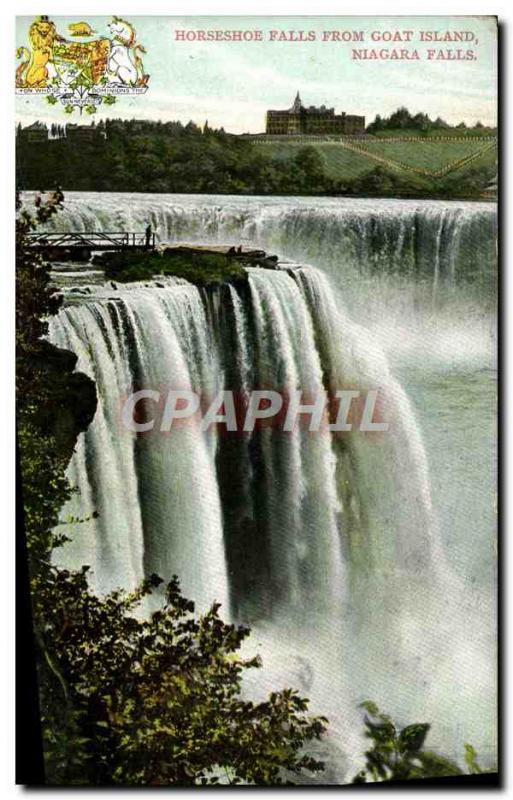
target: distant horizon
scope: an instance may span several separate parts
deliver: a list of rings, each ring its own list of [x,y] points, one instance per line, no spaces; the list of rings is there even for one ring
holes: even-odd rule
[[[50,129],[53,124],[62,127],[69,125],[96,125],[101,122],[105,123],[109,121],[134,122],[141,122],[157,124],[173,124],[180,123],[185,127],[191,123],[202,129],[206,122],[212,130],[224,130],[226,134],[238,136],[251,135],[266,135],[265,120],[261,130],[236,132],[228,130],[226,125],[214,126],[207,119],[201,122],[191,119],[185,121],[176,118],[168,119],[157,119],[146,117],[126,117],[119,115],[101,117],[78,115],[74,116],[64,115],[50,120],[36,116],[29,122],[25,123],[18,117],[15,126],[22,125],[22,130],[36,123],[43,123]],[[439,117],[453,129],[463,122],[468,130],[475,129],[477,123],[481,123],[482,127],[489,129],[497,129],[497,124],[487,124],[481,119],[472,124],[461,118],[457,123],[450,123],[439,114],[434,119],[430,117],[432,124]],[[378,114],[383,121],[401,108],[406,108],[412,116],[419,113],[426,114],[422,110],[413,112],[406,104],[395,109],[386,116],[377,112],[370,118],[365,120],[365,127],[373,123]],[[282,134],[285,139],[291,136],[339,136],[343,134],[315,134],[311,133],[305,134]],[[414,130],[411,127],[405,130]]]

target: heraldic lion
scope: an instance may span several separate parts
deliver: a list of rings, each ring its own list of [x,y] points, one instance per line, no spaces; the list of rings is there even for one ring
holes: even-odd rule
[[[109,39],[99,39],[91,42],[83,43],[70,42],[58,34],[54,23],[45,16],[41,16],[31,24],[29,31],[30,51],[25,47],[19,47],[16,54],[19,59],[23,58],[16,71],[16,87],[33,89],[46,87],[58,76],[54,60],[54,47],[58,42],[60,51],[59,56],[62,61],[75,63],[81,66],[89,65],[91,72],[92,83],[96,83],[102,75],[106,65],[110,44]]]
[[[29,39],[31,47],[31,53],[24,47],[18,48],[16,57],[25,59],[18,67],[16,73],[16,86],[28,88],[45,88],[50,80],[57,75],[53,63],[53,46],[55,41],[64,41],[57,33],[54,23],[50,21],[48,17],[42,16],[33,22],[29,30]]]

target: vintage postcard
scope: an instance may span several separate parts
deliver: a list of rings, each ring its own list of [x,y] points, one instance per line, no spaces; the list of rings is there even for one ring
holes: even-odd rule
[[[16,104],[16,281],[17,429],[20,472],[19,582],[25,639],[23,714],[32,713],[31,756],[19,751],[18,782],[56,786],[319,786],[450,779],[454,786],[498,781],[497,676],[497,18],[492,16],[269,16],[171,16],[89,15],[76,7],[72,16],[18,16],[12,74]]]

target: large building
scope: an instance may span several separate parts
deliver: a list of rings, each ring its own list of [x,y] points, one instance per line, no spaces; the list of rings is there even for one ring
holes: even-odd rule
[[[266,128],[266,133],[272,135],[356,135],[365,133],[365,117],[360,116],[348,115],[343,112],[337,115],[334,110],[323,105],[319,107],[312,106],[308,107],[303,106],[298,92],[291,108],[284,110],[271,110],[267,111]]]

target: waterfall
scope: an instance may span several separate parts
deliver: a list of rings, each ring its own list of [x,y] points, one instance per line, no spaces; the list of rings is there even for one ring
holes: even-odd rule
[[[49,222],[56,230],[142,230],[150,221],[160,242],[187,241],[193,243],[249,244],[277,253],[282,261],[290,260],[324,270],[343,294],[345,305],[355,321],[363,321],[371,329],[394,364],[406,358],[443,362],[450,358],[455,365],[467,360],[495,362],[497,279],[497,205],[485,202],[369,199],[359,198],[232,197],[208,195],[128,195],[112,193],[67,193],[64,211]]]
[[[483,295],[494,294],[496,287],[496,245],[497,225],[495,204],[463,201],[412,201],[353,198],[292,198],[198,195],[131,195],[111,193],[73,193],[67,193],[64,211],[51,219],[50,226],[56,230],[141,230],[150,221],[160,241],[221,242],[253,242],[298,261],[307,261],[338,275],[347,284],[357,273],[365,282],[379,279],[415,280],[431,291],[435,279],[443,279],[446,284],[470,288]]]
[[[57,345],[71,349],[79,356],[77,367],[96,381],[100,400],[94,422],[81,438],[71,466],[71,481],[75,480],[80,493],[71,501],[75,516],[88,516],[97,510],[99,519],[83,524],[84,531],[74,536],[64,560],[92,564],[92,580],[99,592],[123,586],[133,587],[146,573],[179,574],[186,592],[201,603],[209,586],[214,586],[217,600],[227,605],[227,587],[222,540],[222,519],[215,470],[213,437],[188,427],[175,431],[172,437],[139,438],[121,425],[120,411],[123,400],[140,386],[165,387],[171,379],[181,389],[210,391],[219,379],[215,358],[210,351],[205,310],[194,286],[178,286],[163,292],[141,289],[129,291],[122,297],[66,307],[50,324],[50,337]],[[88,546],[89,537],[94,541],[93,549]]]
[[[399,352],[425,366],[435,351],[452,368],[459,353],[493,364],[490,346],[495,297],[495,207],[484,203],[278,198],[87,194],[71,194],[51,225],[72,230],[141,229],[150,220],[161,241],[248,243],[279,253],[283,267],[277,270],[248,269],[248,281],[200,289],[180,279],[161,279],[158,285],[94,286],[84,295],[68,294],[64,307],[50,322],[50,340],[78,354],[78,368],[95,379],[100,400],[94,422],[79,439],[68,478],[78,489],[61,514],[86,520],[67,529],[70,540],[58,553],[58,563],[70,567],[91,564],[90,580],[96,591],[135,586],[145,574],[178,575],[184,592],[201,610],[218,600],[224,618],[249,624],[253,632],[246,648],[262,653],[265,668],[247,677],[244,689],[252,696],[289,684],[311,698],[313,711],[329,717],[331,734],[322,756],[329,763],[325,781],[339,783],[353,776],[366,745],[356,707],[363,699],[373,699],[402,723],[432,721],[429,745],[460,761],[463,742],[472,741],[486,765],[495,760],[494,658],[495,642],[493,599],[470,589],[451,569],[433,500],[433,486],[420,427],[410,401],[390,365]],[[296,388],[312,394],[325,390],[379,390],[380,412],[391,428],[387,434],[311,432],[301,425],[288,432],[266,427],[250,432],[203,431],[195,420],[166,432],[133,433],[121,424],[121,406],[133,391],[150,388],[165,396],[170,389],[193,390],[206,401],[227,388],[244,404],[253,389],[272,388],[285,394]],[[145,405],[144,414],[162,415],[163,400]]]
[[[465,609],[457,598],[458,585],[446,571],[432,510],[428,472],[421,438],[406,395],[390,373],[385,357],[367,332],[348,318],[324,274],[312,269],[273,271],[250,269],[248,283],[205,289],[171,281],[161,288],[134,285],[115,292],[102,288],[86,299],[66,305],[50,323],[50,340],[78,354],[78,366],[98,383],[99,406],[94,421],[80,439],[68,475],[79,490],[63,513],[87,520],[66,530],[71,539],[58,554],[59,563],[69,567],[91,564],[91,582],[97,591],[133,586],[146,574],[179,575],[185,595],[195,600],[200,611],[215,600],[222,603],[223,616],[250,624],[254,632],[249,645],[263,654],[266,669],[247,681],[246,690],[256,697],[279,684],[291,684],[312,698],[313,709],[329,716],[332,730],[328,755],[335,783],[355,769],[353,758],[364,749],[355,712],[358,701],[370,696],[408,722],[420,713],[447,717],[447,696],[453,696],[455,708],[438,733],[444,748],[461,746],[461,732],[454,729],[458,702],[475,695],[469,684],[457,685],[466,669],[458,638],[468,658],[468,629],[462,628]],[[169,431],[137,434],[122,428],[120,408],[125,398],[138,388],[191,389],[208,398],[225,388],[244,393],[266,385],[285,391],[295,387],[314,393],[328,386],[361,390],[379,388],[392,434],[366,435],[357,430],[341,436],[322,430],[314,435],[300,425],[289,433],[271,428],[244,434],[204,432],[194,423]],[[419,691],[435,682],[424,704],[419,710]],[[471,733],[483,732],[483,708]],[[472,673],[478,672],[478,661],[472,658]],[[484,691],[480,676],[476,692]],[[442,626],[439,617],[450,611]]]

